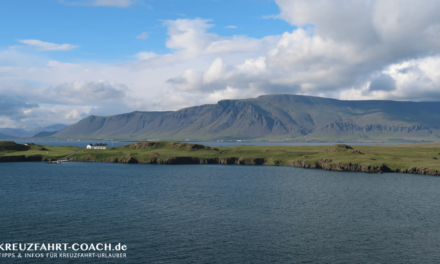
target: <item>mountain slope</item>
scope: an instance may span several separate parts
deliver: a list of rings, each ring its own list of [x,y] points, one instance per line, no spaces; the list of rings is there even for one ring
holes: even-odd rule
[[[67,125],[61,124],[56,124],[48,126],[47,126],[43,128],[43,131],[47,131],[50,132],[54,131],[58,131],[66,127],[67,127]]]
[[[192,140],[241,139],[281,139],[304,140],[308,139],[323,140],[359,140],[426,139],[435,140],[440,138],[440,104],[436,102],[359,101],[346,101],[316,97],[292,95],[267,95],[256,98],[240,100],[222,100],[216,104],[191,107],[171,112],[136,112],[106,117],[90,116],[56,133],[53,137],[62,138],[83,138],[144,139],[151,138],[181,140],[188,138]]]
[[[59,131],[44,131],[40,132],[34,135],[33,138],[40,138],[49,137],[57,133]]]
[[[13,136],[0,133],[0,139],[6,139],[15,138]]]
[[[62,124],[54,124],[54,125],[43,127],[37,127],[31,130],[27,130],[18,128],[0,128],[0,138],[29,138],[33,137],[39,133],[44,131],[49,132],[55,132],[67,127],[66,125]]]

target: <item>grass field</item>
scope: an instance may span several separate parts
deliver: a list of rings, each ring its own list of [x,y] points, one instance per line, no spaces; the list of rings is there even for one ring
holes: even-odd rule
[[[303,167],[374,172],[381,171],[395,171],[438,175],[440,168],[440,144],[416,144],[360,146],[353,145],[309,146],[240,146],[211,148],[196,144],[163,141],[165,142],[143,142],[102,150],[90,150],[83,148],[71,147],[32,146],[25,149],[19,145],[9,149],[1,148],[5,143],[0,143],[0,157],[16,156],[20,155],[29,156],[41,156],[42,160],[62,158],[70,154],[75,153],[71,156],[71,160],[82,161],[139,163],[178,164],[206,163],[292,166]]]
[[[65,157],[73,153],[84,150],[84,148],[75,147],[71,146],[55,147],[47,145],[35,145],[27,146],[9,141],[0,142],[0,161],[3,159],[7,161],[9,159],[3,158],[6,157],[16,156],[33,157],[41,157],[41,160],[55,159],[60,159]]]

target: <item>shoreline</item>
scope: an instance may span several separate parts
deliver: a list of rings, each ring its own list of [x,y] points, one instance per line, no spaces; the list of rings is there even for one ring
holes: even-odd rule
[[[8,142],[0,144],[0,162],[27,162],[70,159],[70,161],[85,162],[129,163],[150,164],[163,164],[167,165],[180,164],[213,164],[236,165],[255,165],[286,166],[302,168],[321,169],[335,171],[343,171],[377,173],[393,172],[440,176],[440,162],[437,158],[440,154],[440,145],[428,144],[386,145],[362,146],[349,146],[344,144],[334,145],[308,146],[265,146],[245,145],[229,147],[209,147],[198,144],[189,143],[158,141],[160,142],[141,142],[100,150],[91,150],[78,147],[70,147],[64,146],[60,147],[44,146],[34,144],[29,146]]]
[[[138,164],[176,165],[194,165],[198,164],[201,165],[205,164],[220,165],[245,165],[274,166],[279,166],[312,169],[318,169],[332,171],[357,172],[372,173],[403,173],[427,175],[436,176],[440,176],[440,171],[426,168],[418,168],[416,167],[408,169],[398,169],[394,170],[385,165],[378,166],[364,165],[355,163],[341,164],[333,164],[329,166],[330,161],[322,160],[316,163],[310,163],[306,161],[293,161],[286,165],[269,164],[265,164],[264,159],[260,158],[250,159],[243,159],[239,157],[229,157],[225,159],[208,159],[189,157],[177,157],[173,159],[162,161],[158,161],[154,159],[150,161],[142,162],[132,159],[124,161],[114,160],[109,161],[83,160],[78,161],[74,160],[67,162],[90,162],[113,163]],[[33,156],[34,157],[27,157],[23,156],[9,156],[12,157],[16,157],[9,160],[0,158],[0,163],[29,162],[47,162],[48,160]]]
[[[153,159],[149,161],[139,161],[133,158],[126,160],[121,160],[116,159],[103,161],[89,160],[73,160],[68,162],[91,162],[114,163],[139,164],[175,165],[216,164],[219,165],[246,165],[275,166],[280,166],[313,169],[318,169],[332,171],[359,172],[370,173],[403,173],[427,175],[436,176],[440,176],[440,171],[428,168],[416,167],[408,169],[391,169],[384,164],[379,166],[363,165],[355,163],[341,164],[330,164],[332,160],[321,160],[316,163],[311,163],[299,160],[290,162],[286,165],[272,164],[265,164],[265,160],[262,158],[251,158],[245,159],[238,157],[231,157],[216,159],[211,159],[188,157],[181,156],[166,160],[159,160]],[[10,163],[19,162],[46,162],[49,160],[38,156],[27,156],[21,155],[19,156],[14,156],[0,157],[0,163],[6,162]]]

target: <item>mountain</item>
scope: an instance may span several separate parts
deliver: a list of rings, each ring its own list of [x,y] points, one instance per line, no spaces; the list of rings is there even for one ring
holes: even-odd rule
[[[61,130],[66,127],[67,127],[67,125],[61,124],[53,124],[55,125],[48,126],[41,129],[40,129],[38,133],[34,134],[33,138],[49,137],[55,134],[60,130]]]
[[[30,138],[39,133],[45,131],[51,132],[56,131],[58,131],[66,127],[67,127],[67,125],[61,124],[54,124],[54,125],[43,127],[37,127],[31,130],[20,129],[16,128],[0,128],[0,134],[1,134],[8,136],[9,137],[4,137],[0,135],[0,138]]]
[[[26,137],[29,133],[30,132],[23,129],[5,128],[0,128],[0,133],[9,137],[7,138],[15,138]],[[35,134],[33,132],[31,136]]]
[[[59,131],[42,131],[38,133],[33,136],[33,138],[49,137],[57,133]]]
[[[43,131],[47,131],[49,132],[62,130],[63,128],[67,127],[67,125],[61,124],[55,124],[53,125],[47,126],[43,128]]]
[[[0,133],[0,139],[6,139],[15,138],[13,136]]]
[[[237,100],[222,100],[216,104],[191,107],[176,111],[160,112],[135,112],[111,116],[90,116],[56,133],[53,137],[60,138],[115,139],[132,140],[158,139],[165,140],[232,140],[236,139],[247,140],[253,139],[274,140],[321,140],[325,141],[342,140],[376,140],[435,140],[440,140],[440,102],[410,102],[367,100],[363,101],[347,101],[317,97],[293,95],[266,95],[256,98]]]

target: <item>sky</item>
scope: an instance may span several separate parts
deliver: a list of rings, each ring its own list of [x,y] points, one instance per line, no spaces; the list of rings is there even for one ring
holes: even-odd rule
[[[219,100],[252,98],[267,94],[294,94],[353,100],[440,101],[440,17],[437,13],[440,8],[440,1],[432,0],[233,0],[33,0],[13,0],[0,3],[0,127],[31,129],[59,123],[70,125],[90,115],[104,116],[137,111],[165,111],[205,104],[216,104]]]

